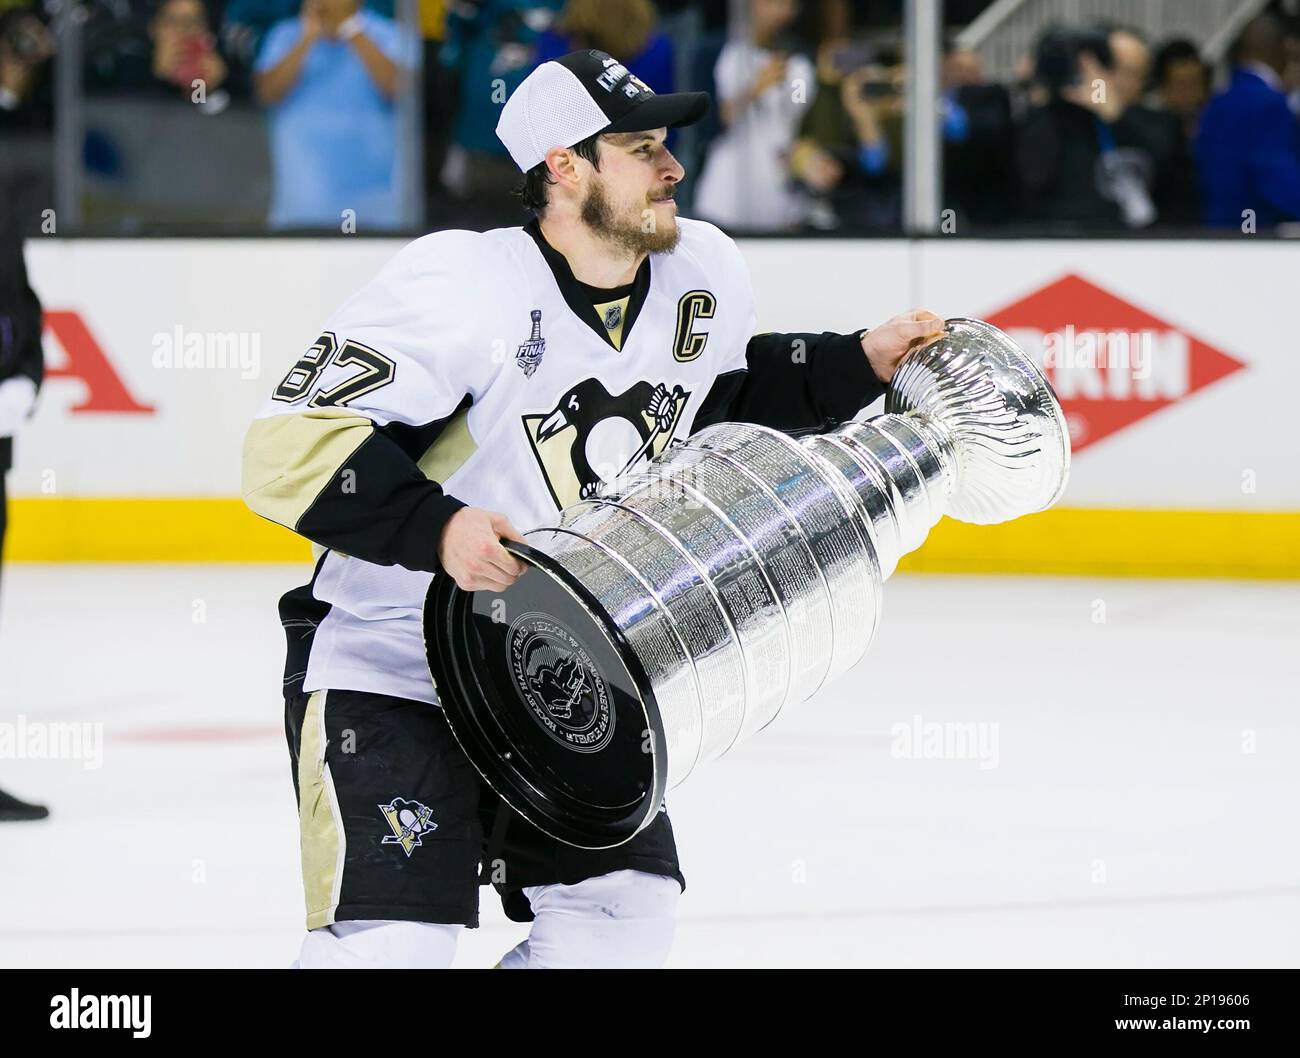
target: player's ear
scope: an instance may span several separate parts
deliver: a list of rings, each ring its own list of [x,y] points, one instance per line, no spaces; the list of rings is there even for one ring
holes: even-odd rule
[[[563,186],[576,187],[581,181],[578,165],[578,155],[571,148],[553,147],[547,151],[544,159],[552,179]]]

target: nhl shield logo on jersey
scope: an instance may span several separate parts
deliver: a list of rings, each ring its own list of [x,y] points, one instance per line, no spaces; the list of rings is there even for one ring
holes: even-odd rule
[[[539,365],[545,350],[545,340],[541,335],[541,310],[533,309],[530,314],[532,329],[529,339],[518,346],[515,356],[516,362],[523,371],[526,377],[531,377]]]
[[[551,411],[522,416],[524,427],[553,500],[559,509],[592,495],[603,482],[654,458],[670,443],[691,394],[678,385],[640,381],[621,394],[613,395],[596,379],[586,379],[565,392]]]
[[[408,859],[412,854],[413,849],[422,845],[422,836],[431,833],[437,829],[437,824],[431,821],[432,810],[419,802],[395,797],[390,803],[378,806],[394,833],[382,838],[381,844],[400,844]]]

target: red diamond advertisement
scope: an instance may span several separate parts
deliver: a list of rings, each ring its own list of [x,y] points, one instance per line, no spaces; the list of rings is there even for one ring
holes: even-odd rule
[[[1057,393],[1069,425],[1073,450],[1077,452],[1243,368],[1245,364],[1166,320],[1158,318],[1077,275],[1069,274],[985,318],[1005,331],[1042,366]]]

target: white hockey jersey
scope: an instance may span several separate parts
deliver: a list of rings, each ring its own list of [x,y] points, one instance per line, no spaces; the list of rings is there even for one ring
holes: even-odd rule
[[[422,605],[437,564],[437,534],[460,503],[502,512],[522,531],[554,521],[558,511],[611,477],[657,455],[675,438],[686,438],[719,376],[740,379],[756,319],[748,271],[735,243],[711,224],[681,218],[681,240],[673,253],[651,255],[636,277],[616,349],[587,295],[536,227],[434,233],[410,244],[326,322],[321,337],[285,376],[249,432],[245,453],[244,497],[253,509],[326,547],[310,587],[287,595],[281,609],[291,644],[286,686],[295,689],[355,689],[436,703],[422,640]],[[869,389],[856,367],[849,388]]]

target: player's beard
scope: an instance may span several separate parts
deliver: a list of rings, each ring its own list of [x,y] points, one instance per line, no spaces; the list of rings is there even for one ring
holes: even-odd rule
[[[581,220],[599,237],[637,255],[673,251],[680,238],[680,230],[673,215],[663,222],[647,200],[644,208],[617,209],[607,193],[603,182],[597,177],[591,181],[581,208]],[[655,193],[660,194],[669,189],[664,188]]]

